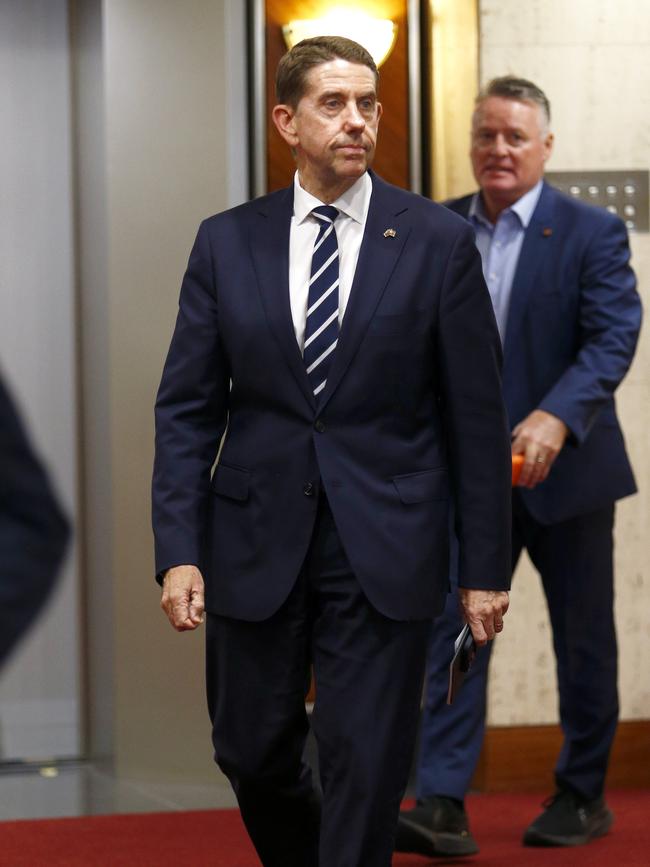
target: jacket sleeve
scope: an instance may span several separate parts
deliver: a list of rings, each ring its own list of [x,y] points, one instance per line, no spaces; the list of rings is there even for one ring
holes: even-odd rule
[[[156,428],[155,455],[152,488],[152,513],[155,543],[157,580],[161,581],[163,572],[174,565],[189,564],[202,568],[202,556],[211,468],[216,458],[220,442],[226,426],[230,376],[228,364],[219,336],[219,318],[208,223],[204,222],[199,229],[182,284],[178,314],[157,397],[155,409]]]
[[[501,385],[501,346],[490,297],[483,278],[480,256],[475,246],[471,226],[462,228],[447,265],[439,308],[438,363],[441,374],[442,411],[445,422],[456,513],[456,531],[460,545],[459,586],[482,589],[507,589],[510,584],[511,561],[510,546],[511,522],[511,462],[510,439]]]
[[[629,263],[630,253],[626,229],[621,220],[603,214],[600,229],[594,233],[586,249],[580,272],[580,301],[578,319],[577,350],[574,360],[541,401],[539,408],[555,415],[565,422],[578,444],[582,443],[589,433],[601,409],[611,398],[630,366],[635,350],[642,317],[641,302],[636,289],[635,277]]]

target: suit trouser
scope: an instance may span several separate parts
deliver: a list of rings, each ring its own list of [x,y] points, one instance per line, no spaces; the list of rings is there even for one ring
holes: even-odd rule
[[[406,787],[417,724],[430,621],[401,622],[388,619],[370,606],[350,568],[326,501],[322,498],[308,556],[289,598],[273,616],[262,622],[244,622],[211,614],[207,619],[207,685],[216,761],[232,782],[248,832],[265,867],[390,867],[400,802]],[[304,703],[312,663],[317,687],[312,724],[318,747],[322,799],[315,794],[311,773],[302,756],[309,725]]]
[[[613,505],[554,525],[541,525],[529,515],[516,491],[513,497],[513,571],[524,546],[541,577],[550,616],[557,669],[560,720],[565,738],[555,769],[557,786],[568,788],[589,799],[599,797],[603,789],[610,751],[618,720],[617,673],[617,649],[613,610]],[[485,727],[486,689],[491,643],[480,650],[453,706],[445,706],[449,665],[454,639],[462,625],[455,586],[442,616],[437,619],[429,641],[426,682],[426,700],[422,718],[417,788],[418,798],[440,795],[463,799],[469,788],[482,745]],[[522,615],[513,605],[505,621]]]

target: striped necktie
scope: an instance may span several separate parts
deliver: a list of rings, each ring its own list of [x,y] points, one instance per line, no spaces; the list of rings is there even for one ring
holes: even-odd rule
[[[313,216],[319,221],[319,229],[313,252],[308,295],[304,350],[303,354],[308,376],[315,396],[318,397],[324,389],[338,339],[339,287],[339,261],[338,246],[334,223],[340,211],[332,206],[319,206],[312,211]]]

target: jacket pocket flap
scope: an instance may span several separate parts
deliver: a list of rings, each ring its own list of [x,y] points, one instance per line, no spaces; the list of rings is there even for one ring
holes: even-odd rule
[[[392,480],[403,503],[408,504],[436,500],[449,500],[449,484],[448,473],[446,469],[436,469],[396,476]]]
[[[212,479],[211,486],[213,492],[226,497],[241,501],[247,500],[249,495],[250,479],[250,474],[248,470],[237,468],[222,464],[218,464],[216,468]]]

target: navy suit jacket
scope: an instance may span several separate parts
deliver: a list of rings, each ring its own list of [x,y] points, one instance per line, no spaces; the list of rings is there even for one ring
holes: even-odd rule
[[[571,432],[546,481],[533,490],[518,489],[529,511],[541,523],[550,524],[592,511],[635,492],[636,488],[615,408],[614,392],[628,370],[634,354],[641,321],[641,304],[629,263],[630,255],[626,229],[619,217],[564,195],[544,182],[540,199],[525,234],[513,282],[504,346],[503,389],[512,428],[537,407],[563,419]],[[467,218],[472,195],[448,203],[448,207]]]
[[[43,466],[34,452],[8,392],[0,379],[0,664],[4,661],[43,606],[52,588],[67,545],[69,530],[67,521],[53,493]]]
[[[460,582],[469,587],[507,588],[509,581],[510,458],[508,430],[500,383],[501,347],[470,226],[441,206],[389,185],[372,175],[373,191],[355,277],[327,385],[318,404],[312,394],[291,318],[288,281],[293,188],[285,189],[210,218],[201,224],[182,285],[178,317],[156,403],[156,456],[152,486],[157,578],[171,565],[198,564],[206,580],[206,610],[247,620],[266,619],[281,605],[296,580],[311,539],[320,487],[324,487],[348,559],[369,600],[383,613],[396,619],[427,619],[441,610],[448,587],[448,517],[450,493],[455,497],[461,550]],[[210,475],[223,436],[218,464]]]

